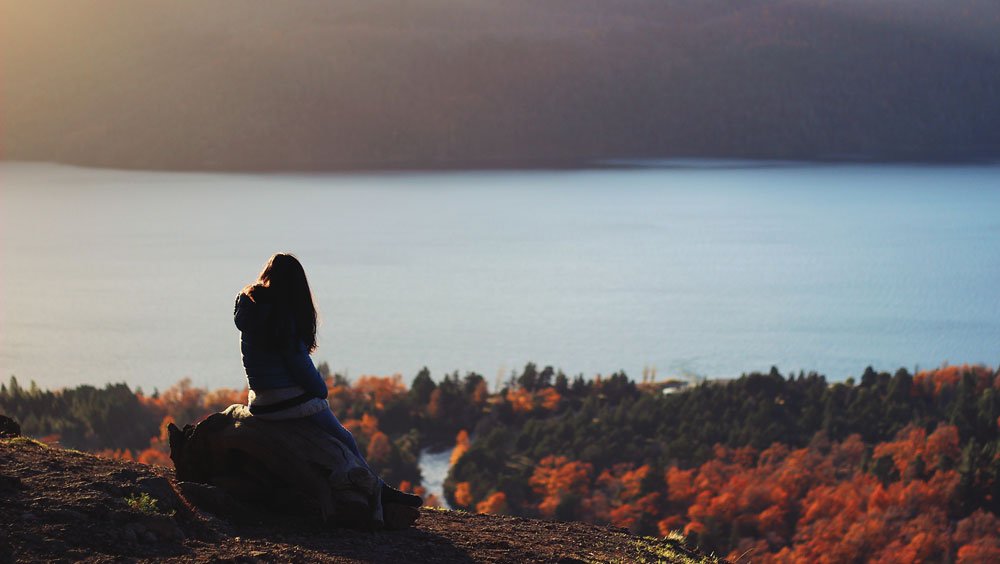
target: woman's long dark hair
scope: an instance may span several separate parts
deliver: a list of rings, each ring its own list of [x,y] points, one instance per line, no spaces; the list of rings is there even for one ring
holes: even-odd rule
[[[270,258],[258,277],[256,282],[244,288],[243,293],[255,301],[262,299],[272,302],[274,308],[271,317],[275,337],[279,344],[293,342],[297,339],[305,344],[310,353],[316,349],[317,314],[305,272],[301,264],[295,256],[287,253],[277,253]]]

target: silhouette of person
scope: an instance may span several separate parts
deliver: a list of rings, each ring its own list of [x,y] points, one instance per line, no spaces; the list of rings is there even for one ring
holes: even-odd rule
[[[316,349],[317,314],[304,269],[299,261],[292,254],[278,253],[271,257],[255,282],[245,287],[237,296],[234,311],[234,321],[241,334],[241,352],[249,388],[249,409],[254,416],[264,419],[306,419],[341,442],[368,467],[367,462],[360,452],[355,439],[330,410],[326,384],[310,358],[310,353]],[[382,503],[396,503],[418,508],[423,502],[419,496],[402,492],[389,486],[379,477]]]

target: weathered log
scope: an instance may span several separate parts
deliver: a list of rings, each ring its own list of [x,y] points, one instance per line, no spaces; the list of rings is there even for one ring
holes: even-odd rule
[[[340,525],[370,528],[409,526],[416,518],[418,511],[404,512],[408,517],[400,520],[395,507],[389,508],[389,524],[383,517],[380,480],[347,447],[315,425],[304,419],[273,421],[253,417],[245,405],[232,405],[223,412],[214,414],[194,426],[186,425],[183,430],[174,425],[169,426],[169,443],[178,481],[213,485],[220,488],[240,502],[278,510],[311,513]]]

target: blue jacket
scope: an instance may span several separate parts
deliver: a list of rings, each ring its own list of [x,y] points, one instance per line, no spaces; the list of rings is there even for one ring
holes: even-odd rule
[[[275,347],[270,316],[274,306],[261,298],[257,303],[245,294],[240,293],[236,300],[234,311],[234,320],[237,327],[241,332],[241,348],[243,364],[247,377],[249,388],[256,391],[298,386],[307,393],[321,399],[327,398],[327,386],[312,361],[306,345],[299,340],[287,346]]]

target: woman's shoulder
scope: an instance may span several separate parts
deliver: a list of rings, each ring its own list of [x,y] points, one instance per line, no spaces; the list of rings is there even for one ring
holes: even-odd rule
[[[239,295],[244,296],[255,303],[271,301],[272,293],[269,287],[259,284],[251,284],[242,289]]]
[[[269,315],[272,308],[268,288],[261,286],[251,286],[243,289],[237,296],[234,306],[234,322],[241,331],[254,330]]]

